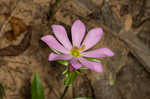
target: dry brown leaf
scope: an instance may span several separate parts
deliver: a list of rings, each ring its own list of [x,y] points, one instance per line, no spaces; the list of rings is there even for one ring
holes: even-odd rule
[[[19,35],[27,30],[27,26],[25,24],[22,19],[14,17],[10,17],[12,18],[9,20],[12,26],[13,32],[15,37],[19,36]]]
[[[129,14],[125,16],[124,28],[127,32],[128,31],[132,28],[132,23],[133,19],[132,21],[132,16]]]
[[[5,35],[7,39],[7,40],[11,41],[15,40],[15,38],[13,34],[13,31],[9,31],[5,33]]]
[[[104,1],[105,0],[92,0],[92,2],[100,7],[101,5],[102,7],[102,5]]]
[[[7,14],[6,16],[8,20],[9,18],[9,21],[12,27],[12,30],[5,33],[6,38],[10,41],[12,41],[16,39],[19,35],[23,33],[27,30],[27,26],[26,25],[23,21],[22,19],[15,17],[10,17],[8,18]]]
[[[112,10],[117,17],[119,21],[121,19],[120,12],[120,6],[118,4],[116,7],[112,7]]]
[[[0,49],[0,56],[17,56],[22,53],[29,47],[31,38],[32,31],[31,27],[28,27],[27,32],[24,37],[20,44],[18,45],[11,45],[5,48]],[[9,38],[10,40],[12,39],[10,38]]]

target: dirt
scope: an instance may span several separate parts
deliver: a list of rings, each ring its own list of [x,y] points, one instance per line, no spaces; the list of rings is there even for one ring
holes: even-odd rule
[[[103,64],[104,72],[102,73],[98,73],[88,70],[82,71],[82,74],[77,77],[77,79],[66,94],[65,99],[71,99],[77,97],[90,96],[96,99],[150,99],[150,90],[149,86],[150,82],[149,73],[142,62],[134,55],[132,50],[126,42],[119,37],[120,31],[124,29],[124,23],[127,15],[131,16],[133,20],[131,30],[135,37],[139,38],[142,43],[148,48],[150,48],[150,23],[149,19],[150,11],[150,4],[149,0],[86,0],[62,0],[55,5],[55,0],[1,0],[0,3],[0,46],[0,83],[3,84],[6,92],[4,99],[30,99],[31,95],[31,83],[34,72],[38,72],[45,89],[46,99],[59,99],[60,96],[64,89],[63,78],[62,72],[64,71],[65,67],[55,62],[48,62],[48,57],[50,53],[50,50],[47,45],[43,43],[40,39],[43,35],[52,34],[52,29],[51,31],[50,25],[55,24],[60,24],[64,25],[68,32],[68,35],[70,35],[70,29],[73,22],[77,19],[82,20],[86,25],[87,31],[95,27],[102,27],[104,31],[102,40],[92,49],[95,49],[101,47],[107,47],[115,52],[115,56],[111,58],[105,58],[101,60],[105,63]],[[27,26],[30,26],[31,30],[27,32],[32,33],[31,34],[31,38],[26,39],[26,32],[19,36],[16,40],[12,41],[7,40],[5,33],[9,30],[11,30],[11,26],[4,17],[3,14],[7,14],[11,16],[17,17],[23,20]],[[24,44],[22,41],[25,39],[30,42],[31,43],[24,46]],[[21,46],[17,50],[15,46]],[[8,47],[13,46],[10,48]]]

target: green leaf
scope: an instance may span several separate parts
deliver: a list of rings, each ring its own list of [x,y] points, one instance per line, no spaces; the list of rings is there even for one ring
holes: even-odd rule
[[[61,52],[57,51],[54,49],[50,48],[54,53],[59,54],[63,54]]]
[[[57,60],[55,61],[63,65],[68,66],[69,65],[69,61],[63,60]]]
[[[4,99],[3,98],[5,95],[5,91],[4,87],[0,82],[0,99]]]
[[[32,99],[45,99],[44,93],[44,89],[40,80],[40,76],[39,78],[38,73],[35,72],[34,75],[34,77],[32,81]]]
[[[76,72],[69,72],[65,75],[66,77],[65,81],[64,79],[64,84],[67,86],[71,86],[76,78],[77,74]]]
[[[87,60],[98,62],[101,62],[101,60],[97,58],[86,57]]]
[[[87,67],[83,66],[79,68],[82,70],[84,70],[89,69]]]
[[[76,99],[94,99],[91,97],[80,97],[78,98],[73,98]]]
[[[86,59],[92,61],[101,63],[103,66],[104,64],[100,59],[96,58],[86,57]]]
[[[77,70],[73,71],[76,72],[78,74],[79,74],[81,73]]]
[[[69,72],[68,67],[62,74],[64,75],[68,73]]]

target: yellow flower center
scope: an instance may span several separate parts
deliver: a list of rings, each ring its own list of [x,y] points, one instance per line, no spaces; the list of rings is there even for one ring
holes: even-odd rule
[[[83,54],[79,51],[83,51],[85,48],[84,44],[81,48],[76,47],[76,46],[71,49],[70,51],[70,55],[74,57],[81,57],[79,56]]]

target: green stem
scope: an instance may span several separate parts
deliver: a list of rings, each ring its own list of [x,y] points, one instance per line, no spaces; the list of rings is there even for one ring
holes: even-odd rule
[[[68,90],[69,86],[66,86],[63,93],[60,98],[60,99],[64,99],[64,97],[66,93]]]

